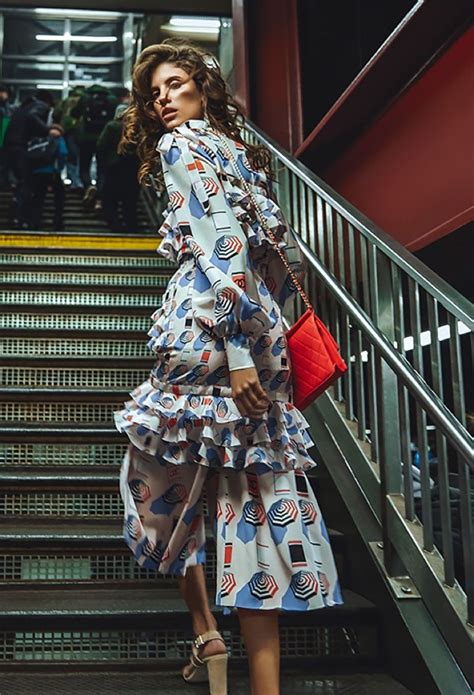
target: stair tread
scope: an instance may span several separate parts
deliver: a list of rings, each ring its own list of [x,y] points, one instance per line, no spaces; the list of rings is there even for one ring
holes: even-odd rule
[[[66,526],[61,518],[53,521],[23,519],[17,518],[8,520],[3,518],[0,530],[0,543],[13,540],[21,543],[26,540],[37,543],[39,541],[55,541],[66,542],[82,541],[86,539],[94,539],[106,542],[107,541],[124,543],[122,529],[123,519],[106,519],[102,521],[93,520],[89,522],[82,519],[70,519]],[[334,529],[328,528],[328,533],[332,540],[336,541],[344,538],[344,534]]]
[[[69,472],[44,472],[30,468],[27,470],[21,470],[17,472],[7,471],[0,470],[0,482],[5,484],[17,482],[22,483],[40,484],[51,482],[58,484],[62,483],[66,484],[75,483],[91,482],[95,485],[102,483],[118,482],[118,471],[102,472],[96,472],[93,467],[90,472],[73,471]]]
[[[140,672],[139,679],[136,673],[109,671],[99,673],[95,670],[74,672],[73,666],[67,666],[67,673],[21,673],[2,673],[2,683],[5,695],[37,695],[42,692],[47,692],[53,695],[63,693],[70,695],[95,695],[99,693],[115,695],[148,695],[155,692],[161,695],[190,695],[203,694],[204,690],[195,684],[186,685],[180,678],[178,669],[171,671]],[[300,668],[297,670],[285,668],[281,676],[281,695],[335,695],[352,692],[367,695],[410,695],[410,691],[389,675],[383,672],[369,673],[321,673],[321,669]],[[229,684],[233,695],[248,695],[250,687],[247,675],[240,669],[240,673],[234,673],[230,662]]]
[[[186,613],[187,609],[178,591],[164,590],[157,586],[156,589],[132,587],[124,601],[124,589],[106,587],[99,589],[93,588],[86,592],[79,589],[58,588],[54,592],[47,589],[3,589],[2,594],[2,605],[0,605],[0,617],[4,619],[19,616],[51,617],[62,616],[118,616],[116,617],[140,614],[154,615]],[[375,606],[371,601],[349,589],[343,589],[344,605],[331,607],[330,611],[358,612],[373,611]],[[156,600],[149,600],[152,592],[156,595]]]

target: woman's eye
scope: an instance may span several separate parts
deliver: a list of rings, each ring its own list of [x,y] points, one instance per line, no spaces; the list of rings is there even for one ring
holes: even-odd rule
[[[171,83],[170,82],[170,87],[173,88],[177,88],[179,87],[181,83],[176,81],[175,81]]]

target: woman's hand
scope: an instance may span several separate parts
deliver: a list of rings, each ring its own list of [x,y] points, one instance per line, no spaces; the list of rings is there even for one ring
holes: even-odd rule
[[[268,398],[260,383],[256,369],[255,367],[241,369],[230,371],[230,382],[232,390],[232,396],[241,414],[251,418],[261,418],[268,408],[271,402]]]

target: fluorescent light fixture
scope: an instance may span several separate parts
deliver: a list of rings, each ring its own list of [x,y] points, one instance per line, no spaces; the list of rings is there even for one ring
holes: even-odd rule
[[[219,35],[219,29],[217,28],[186,27],[181,27],[173,26],[169,24],[166,24],[161,27],[162,30],[174,33],[178,33],[183,35],[190,34],[195,34],[215,36]]]
[[[63,87],[62,83],[58,85],[59,84],[48,84],[38,83],[40,84],[36,84],[36,89],[53,90],[61,90],[64,88]]]
[[[216,19],[200,17],[182,17],[174,16],[170,18],[169,22],[161,27],[162,30],[174,33],[187,34],[199,34],[215,36],[219,34],[221,23],[220,19]]]
[[[196,27],[203,29],[219,29],[221,24],[220,19],[214,19],[195,17],[172,17],[169,21],[169,25],[183,28]]]
[[[104,19],[118,19],[124,17],[125,13],[119,13],[111,11],[83,10],[74,9],[46,8],[34,8],[33,11],[36,14],[63,17],[95,19],[99,20]]]
[[[60,35],[54,35],[40,34],[36,35],[36,40],[43,41],[59,41],[63,42],[67,41],[76,42],[116,42],[118,39],[114,36],[72,35],[67,33]]]

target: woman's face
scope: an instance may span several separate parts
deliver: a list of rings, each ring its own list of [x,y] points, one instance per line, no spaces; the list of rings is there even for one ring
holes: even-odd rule
[[[166,129],[170,130],[191,119],[201,119],[203,115],[203,106],[201,94],[195,82],[186,71],[172,63],[164,62],[155,69],[151,77],[151,91],[154,109]]]

